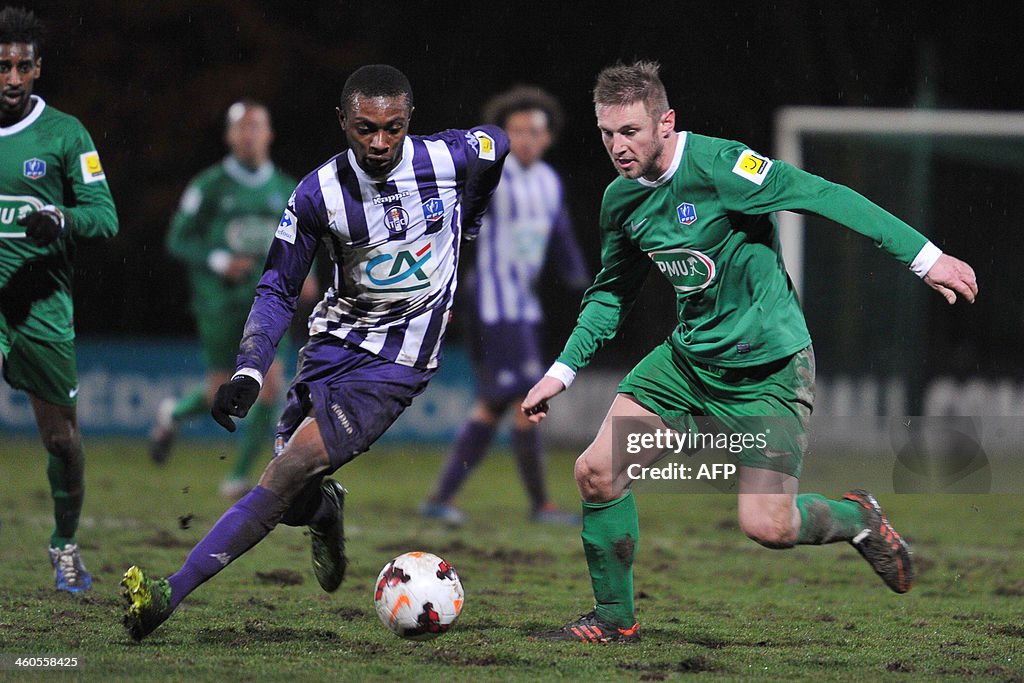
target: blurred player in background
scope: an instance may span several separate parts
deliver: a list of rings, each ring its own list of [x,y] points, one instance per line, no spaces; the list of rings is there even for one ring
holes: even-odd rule
[[[549,400],[566,389],[602,343],[614,336],[634,303],[653,262],[665,274],[677,292],[678,328],[626,376],[594,441],[577,460],[575,475],[583,500],[583,542],[596,603],[594,610],[544,638],[585,642],[636,641],[640,637],[633,604],[633,565],[639,534],[637,511],[630,486],[629,465],[650,465],[662,452],[616,449],[612,426],[660,419],[680,432],[695,427],[694,415],[734,422],[737,416],[788,416],[795,429],[785,426],[780,439],[773,433],[767,448],[739,454],[739,526],[752,539],[771,549],[845,541],[851,543],[894,592],[910,590],[913,574],[909,547],[886,519],[873,495],[859,489],[837,501],[815,494],[797,494],[798,478],[806,445],[806,423],[813,406],[815,365],[808,330],[795,292],[782,262],[773,211],[796,210],[822,215],[870,238],[954,304],[958,294],[973,303],[978,289],[973,271],[966,263],[945,254],[914,229],[850,189],[756,153],[739,143],[675,130],[675,118],[654,62],[609,67],[599,74],[593,94],[601,138],[620,176],[607,187],[601,209],[602,268],[585,297],[579,320],[559,358],[528,395],[521,408],[537,422],[546,415]]]
[[[563,285],[580,291],[590,283],[586,265],[572,230],[561,181],[556,171],[542,159],[560,131],[563,117],[559,103],[549,94],[536,87],[520,86],[494,97],[484,107],[484,122],[503,127],[509,138],[510,150],[501,179],[475,245],[476,262],[467,284],[473,304],[467,312],[469,341],[475,367],[477,396],[473,411],[456,438],[432,495],[419,507],[420,515],[458,525],[464,521],[464,513],[452,501],[474,467],[482,460],[509,405],[521,403],[528,390],[543,374],[539,337],[541,309],[536,282],[549,254],[558,259],[558,273]],[[548,497],[543,449],[538,428],[516,409],[511,441],[519,473],[529,498],[531,518],[542,523],[579,524],[579,516],[559,510]]]
[[[290,323],[301,288],[320,245],[327,249],[335,265],[333,282],[311,317],[309,333],[279,426],[275,455],[256,487],[227,511],[190,554],[181,569],[167,579],[150,579],[136,566],[127,571],[121,585],[128,605],[124,623],[131,637],[141,639],[166,620],[187,595],[265,537],[280,521],[290,526],[310,526],[314,572],[324,591],[336,591],[344,576],[343,487],[326,476],[368,449],[426,386],[437,367],[454,296],[461,238],[474,238],[500,175],[508,144],[504,131],[492,125],[425,136],[407,135],[413,108],[412,88],[403,73],[387,65],[369,65],[357,70],[345,81],[337,114],[349,148],[303,178],[287,203],[241,341],[236,374],[218,389],[211,413],[230,432],[236,428],[231,416],[245,417],[258,396],[278,343]]]
[[[206,369],[205,385],[178,399],[163,399],[150,438],[150,456],[158,463],[166,462],[181,423],[191,417],[208,414],[216,389],[233,375],[238,344],[281,210],[296,182],[275,167],[269,156],[273,133],[269,109],[252,99],[243,99],[231,105],[226,114],[225,140],[230,152],[221,162],[203,171],[187,185],[167,238],[168,251],[188,266],[193,294],[192,302]],[[283,394],[283,348],[266,375],[265,388],[241,432],[241,440],[233,470],[220,487],[221,495],[237,500],[251,488],[248,476],[263,444],[272,442],[276,403]]]
[[[0,365],[7,384],[29,394],[39,433],[48,454],[47,472],[54,505],[55,527],[51,535],[49,552],[57,589],[73,592],[89,590],[93,584],[80,556],[76,536],[84,495],[84,456],[76,409],[79,389],[75,354],[72,297],[73,259],[78,241],[110,238],[118,232],[118,222],[114,204],[96,148],[88,132],[77,119],[54,108],[31,92],[41,73],[43,25],[32,12],[10,7],[0,10]]]

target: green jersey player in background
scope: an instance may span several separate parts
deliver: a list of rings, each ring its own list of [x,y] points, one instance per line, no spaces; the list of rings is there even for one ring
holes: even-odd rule
[[[630,487],[630,465],[650,465],[661,452],[618,448],[612,424],[618,418],[634,426],[650,419],[683,431],[698,425],[693,416],[711,416],[734,422],[742,416],[787,417],[796,426],[762,450],[739,454],[739,526],[752,539],[769,548],[849,541],[894,592],[907,592],[913,579],[910,549],[889,523],[872,495],[862,490],[849,491],[840,501],[796,491],[806,441],[805,424],[813,406],[814,358],[804,317],[781,257],[773,211],[792,210],[819,214],[863,234],[904,264],[953,304],[958,294],[973,303],[978,288],[969,265],[945,254],[914,229],[850,189],[759,154],[739,143],[675,130],[675,118],[654,62],[612,66],[599,73],[594,91],[595,111],[603,142],[620,176],[607,187],[601,208],[602,268],[585,296],[579,320],[558,360],[527,396],[521,408],[538,423],[546,414],[549,400],[567,388],[601,344],[614,336],[634,302],[652,263],[669,279],[677,295],[678,327],[625,377],[593,442],[576,461],[575,476],[583,501],[583,542],[596,603],[594,610],[544,637],[583,642],[635,641],[640,638],[633,605],[633,565],[639,534],[637,511]]]
[[[216,389],[234,373],[238,345],[269,246],[273,239],[282,209],[297,182],[277,169],[269,157],[273,133],[269,109],[252,99],[243,99],[230,106],[226,115],[225,141],[231,153],[220,162],[197,175],[184,192],[167,237],[168,251],[188,267],[192,289],[192,302],[206,369],[206,383],[180,399],[168,398],[161,402],[150,440],[150,456],[159,464],[167,460],[180,423],[191,417],[207,414]],[[275,404],[283,395],[283,364],[278,358],[268,374],[266,388],[245,422],[233,471],[221,485],[221,495],[236,500],[252,488],[247,479],[262,443],[272,443]]]
[[[89,590],[93,584],[80,556],[76,536],[84,495],[84,457],[76,409],[78,390],[71,285],[76,244],[83,240],[113,237],[119,228],[115,208],[96,148],[88,132],[77,119],[54,108],[31,92],[41,73],[41,40],[44,27],[32,12],[10,7],[0,10],[0,366],[8,385],[29,394],[41,440],[48,454],[47,472],[54,504],[55,527],[50,538],[50,554],[57,589],[73,592]]]

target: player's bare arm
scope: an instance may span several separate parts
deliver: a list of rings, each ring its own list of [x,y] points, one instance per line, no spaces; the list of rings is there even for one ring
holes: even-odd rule
[[[924,282],[937,291],[946,299],[949,304],[955,304],[958,293],[969,302],[973,304],[978,293],[978,287],[975,273],[972,267],[965,262],[943,253],[923,278]]]

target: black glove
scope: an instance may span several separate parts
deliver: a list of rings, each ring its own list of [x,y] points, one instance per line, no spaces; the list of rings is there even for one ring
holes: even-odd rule
[[[236,425],[230,416],[244,418],[258,397],[260,390],[260,384],[253,378],[245,375],[235,377],[219,387],[213,400],[211,414],[217,423],[224,427],[228,431],[233,433],[236,429]]]
[[[58,238],[64,227],[65,222],[63,214],[55,207],[47,206],[18,220],[17,224],[25,227],[26,237],[34,244],[38,246],[44,246],[48,245]]]

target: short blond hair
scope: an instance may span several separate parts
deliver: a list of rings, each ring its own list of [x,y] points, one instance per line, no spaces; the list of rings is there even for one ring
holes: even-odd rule
[[[642,101],[651,115],[657,117],[668,111],[669,107],[666,90],[659,76],[660,64],[652,61],[638,61],[631,64],[618,63],[605,68],[598,74],[593,92],[594,106],[626,106]]]

